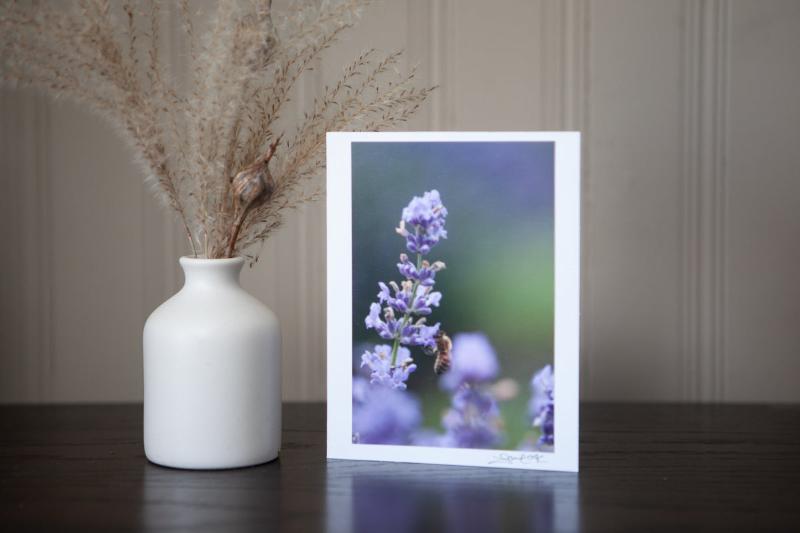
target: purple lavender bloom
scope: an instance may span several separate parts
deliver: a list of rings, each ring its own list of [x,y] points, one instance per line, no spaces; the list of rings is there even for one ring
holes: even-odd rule
[[[379,291],[377,295],[379,303],[388,305],[395,312],[402,314],[408,312],[411,305],[411,300],[410,287],[400,287],[393,281],[387,286],[384,282],[379,282]],[[394,290],[394,296],[390,287]]]
[[[461,333],[453,336],[452,360],[451,368],[440,380],[441,387],[452,392],[457,389],[464,383],[475,384],[491,381],[497,376],[499,369],[496,354],[485,334],[478,332],[474,333]]]
[[[425,293],[418,296],[415,301],[414,308],[418,314],[431,314],[431,307],[438,307],[442,296],[440,292],[432,291],[426,291]]]
[[[443,270],[446,266],[444,262],[440,261],[435,261],[432,265],[426,260],[421,261],[420,269],[412,262],[411,262],[406,254],[400,254],[400,261],[397,265],[399,272],[408,279],[418,281],[422,286],[426,287],[434,285],[435,281],[435,276],[437,272]]]
[[[442,296],[440,292],[432,291],[431,291],[429,287],[418,290],[409,309],[411,313],[422,316],[431,315],[433,307],[438,307]]]
[[[452,396],[452,408],[445,413],[442,422],[446,432],[443,444],[449,447],[470,448],[486,448],[494,446],[500,441],[500,412],[496,401],[489,391],[464,385]]]
[[[537,372],[532,377],[530,387],[531,385],[532,396],[529,404],[529,408],[532,418],[536,418],[541,411],[549,405],[553,403],[554,381],[554,375],[552,365],[548,364]]]
[[[375,302],[369,306],[369,315],[363,320],[368,329],[374,329],[383,339],[392,340],[398,340],[402,345],[432,347],[436,345],[436,334],[439,330],[439,322],[430,327],[426,325],[423,318],[412,324],[405,324],[405,320],[395,318],[393,306],[384,309],[385,322],[380,316],[381,306]],[[409,309],[409,313],[413,312],[420,315],[430,314],[431,308],[438,306],[442,296],[437,292],[430,292],[419,297]],[[397,305],[398,298],[391,299]],[[384,297],[379,292],[379,298]]]
[[[389,329],[388,324],[381,319],[380,314],[381,309],[379,304],[373,302],[370,306],[370,313],[365,319],[365,324],[368,329],[375,329],[378,334],[383,338],[393,338],[393,334]]]
[[[439,322],[431,326],[427,326],[422,323],[418,323],[413,325],[404,326],[400,339],[400,343],[414,346],[418,346],[426,348],[433,348],[436,344],[435,337],[440,328]]]
[[[408,393],[384,387],[367,384],[365,379],[356,377],[353,381],[353,442],[368,444],[408,444],[413,433],[418,427],[421,421],[419,403],[415,397]]]
[[[441,442],[441,446],[468,448],[485,448],[494,446],[500,442],[501,436],[500,428],[501,424],[500,413],[496,398],[486,385],[497,376],[499,369],[496,354],[488,339],[482,332],[456,334],[453,338],[452,367],[440,380],[441,387],[452,392],[451,405],[441,421],[446,431]]]
[[[441,293],[433,291],[430,286],[426,287],[416,286],[410,280],[406,280],[399,286],[394,282],[390,282],[389,285],[379,281],[379,291],[377,295],[380,304],[386,304],[391,308],[393,313],[405,314],[407,313],[426,316],[432,313],[432,307],[438,307],[441,299]],[[369,320],[374,323],[373,317]],[[370,327],[369,322],[366,326]]]
[[[447,232],[444,228],[447,210],[442,203],[437,189],[424,193],[422,197],[414,197],[408,205],[402,212],[402,218],[397,231],[400,235],[406,238],[406,245],[410,252],[423,255],[429,253],[432,247],[436,245],[440,239],[447,238]]]
[[[374,351],[365,351],[361,357],[361,367],[368,366],[371,373],[371,383],[381,382],[390,377],[392,369],[391,360],[391,347],[387,345],[378,345],[374,347]]]
[[[553,446],[554,442],[554,375],[552,366],[548,364],[536,373],[534,375],[531,381],[532,396],[529,405],[529,414],[533,427],[539,427],[541,431],[541,435],[538,442],[541,445]]]
[[[411,262],[406,254],[401,254],[398,269],[406,279],[399,284],[393,281],[378,283],[377,303],[370,304],[370,312],[365,318],[366,329],[373,329],[381,338],[392,342],[391,348],[387,345],[379,345],[363,354],[361,366],[368,366],[371,371],[371,383],[395,389],[405,389],[408,377],[416,369],[407,347],[414,346],[433,348],[436,344],[435,337],[439,330],[439,324],[427,325],[426,319],[441,302],[442,294],[433,290],[436,272],[445,268],[444,262],[437,261],[432,264],[422,258],[439,239],[447,237],[444,225],[447,209],[442,205],[438,191],[425,192],[422,197],[414,197],[404,211],[398,232],[406,238],[409,249],[417,253],[416,264]],[[413,227],[413,234],[406,230],[406,223]]]
[[[444,224],[444,219],[447,214],[447,210],[442,204],[438,190],[435,189],[424,193],[422,197],[414,197],[408,205],[403,209],[402,216],[403,220],[409,224],[421,226],[428,228],[437,227]]]
[[[411,358],[409,350],[403,346],[399,347],[396,356],[395,365],[391,364],[391,354],[392,348],[388,345],[377,345],[372,352],[366,351],[362,356],[361,367],[367,366],[371,370],[370,383],[386,386],[393,389],[405,390],[408,377],[417,367]]]

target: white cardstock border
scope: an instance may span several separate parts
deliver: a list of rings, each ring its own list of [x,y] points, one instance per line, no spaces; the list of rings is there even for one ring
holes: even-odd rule
[[[368,460],[578,472],[579,396],[579,316],[580,268],[580,133],[574,132],[328,132],[327,140],[327,458]],[[352,224],[351,201],[351,142],[499,142],[504,141],[555,142],[555,325],[554,338],[555,400],[555,452],[445,448],[417,446],[352,444]]]

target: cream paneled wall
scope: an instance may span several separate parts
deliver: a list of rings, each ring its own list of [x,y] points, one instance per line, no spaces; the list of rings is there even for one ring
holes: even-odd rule
[[[369,8],[360,27],[345,37],[301,84],[293,104],[296,114],[335,77],[342,64],[365,47],[406,49],[424,82],[441,85],[430,104],[405,129],[477,130],[576,129],[583,130],[583,232],[582,393],[589,399],[665,401],[800,401],[800,289],[795,272],[800,261],[800,106],[796,95],[800,77],[800,4],[791,0],[662,0],[546,1],[410,0],[385,2]],[[175,258],[184,251],[179,232],[142,185],[127,152],[108,125],[69,102],[53,102],[30,91],[0,91],[0,234],[5,245],[0,280],[0,401],[129,401],[141,399],[141,327],[148,313],[181,285]],[[284,228],[265,244],[260,263],[243,275],[244,284],[279,314],[284,336],[284,395],[287,400],[321,400],[325,393],[325,287],[324,204],[318,203],[291,213]]]

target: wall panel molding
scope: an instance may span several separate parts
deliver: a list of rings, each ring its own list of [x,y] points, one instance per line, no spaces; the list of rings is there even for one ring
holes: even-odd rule
[[[452,0],[432,0],[429,4],[431,22],[429,28],[430,51],[428,56],[430,65],[431,84],[438,86],[431,99],[430,105],[431,111],[431,130],[452,130],[457,128],[455,121],[456,114],[457,92],[455,70],[456,57],[457,21],[456,7]]]
[[[798,110],[794,88],[800,83],[799,5],[791,0],[748,2],[740,0],[502,0],[409,0],[377,3],[365,11],[362,23],[326,52],[314,72],[302,80],[286,109],[286,120],[302,116],[301,103],[309,104],[366,45],[384,51],[406,49],[408,66],[418,63],[420,83],[440,86],[418,116],[399,129],[565,129],[582,131],[582,257],[581,392],[586,399],[654,401],[800,401],[794,377],[797,364],[797,226]],[[0,233],[21,260],[4,264],[1,309],[0,401],[35,402],[141,400],[140,328],[149,313],[178,289],[183,278],[176,260],[188,247],[177,221],[157,204],[124,153],[97,119],[69,103],[55,103],[41,93],[4,89],[0,93],[1,176]],[[286,400],[322,400],[325,396],[325,203],[316,203],[288,214],[284,226],[264,244],[259,264],[243,273],[243,284],[278,313],[284,327],[284,391]],[[180,72],[186,52],[173,31],[164,34],[164,53]],[[202,1],[203,10],[213,9],[213,0]]]
[[[53,272],[54,264],[52,238],[53,231],[52,224],[53,202],[49,182],[52,171],[49,158],[50,128],[50,105],[43,95],[37,94],[35,98],[34,121],[36,136],[36,164],[35,171],[37,216],[34,223],[37,248],[37,256],[34,260],[38,281],[35,291],[35,307],[37,316],[33,326],[38,329],[33,334],[37,344],[36,353],[38,380],[38,396],[45,401],[53,401],[53,375],[55,351],[53,344],[53,325],[54,317],[52,301],[53,295]]]
[[[681,234],[683,245],[681,314],[684,372],[684,400],[720,401],[724,399],[725,347],[726,215],[726,193],[727,137],[730,4],[725,0],[684,1],[683,101],[683,178],[681,210],[684,214]]]
[[[592,251],[591,227],[587,227],[591,195],[589,173],[589,144],[590,88],[589,84],[590,50],[590,13],[591,3],[587,0],[566,0],[557,2],[550,0],[540,0],[538,4],[538,20],[535,26],[537,33],[539,70],[537,78],[539,99],[538,104],[540,118],[536,128],[547,130],[567,130],[582,131],[581,155],[582,193],[582,239],[581,262],[582,269],[581,290],[581,305],[584,310],[592,307],[591,277],[586,274],[591,265]],[[583,313],[581,328],[581,354],[582,392],[591,395],[591,371],[593,356],[591,313]]]
[[[51,398],[49,377],[53,360],[50,324],[53,318],[51,303],[51,265],[49,250],[51,224],[47,148],[48,138],[49,104],[44,96],[31,90],[16,90],[3,88],[0,94],[0,203],[0,233],[6,255],[0,278],[0,391],[0,401],[28,402]]]
[[[563,95],[564,103],[558,123],[560,129],[581,131],[581,204],[582,208],[581,257],[581,309],[590,309],[593,305],[592,277],[587,274],[594,258],[590,224],[592,207],[591,200],[592,195],[590,173],[590,142],[591,130],[589,120],[591,114],[590,63],[591,3],[587,0],[568,0],[562,3],[563,34],[561,91]],[[582,378],[581,392],[590,397],[592,393],[592,371],[594,356],[592,337],[593,325],[591,313],[582,313],[580,358]]]

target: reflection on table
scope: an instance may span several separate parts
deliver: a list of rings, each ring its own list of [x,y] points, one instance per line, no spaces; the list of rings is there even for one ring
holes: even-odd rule
[[[352,531],[359,532],[402,533],[420,531],[433,531],[445,533],[458,533],[500,531],[530,531],[577,530],[579,522],[578,478],[576,474],[408,464],[329,460],[326,469],[326,529],[328,533]]]

